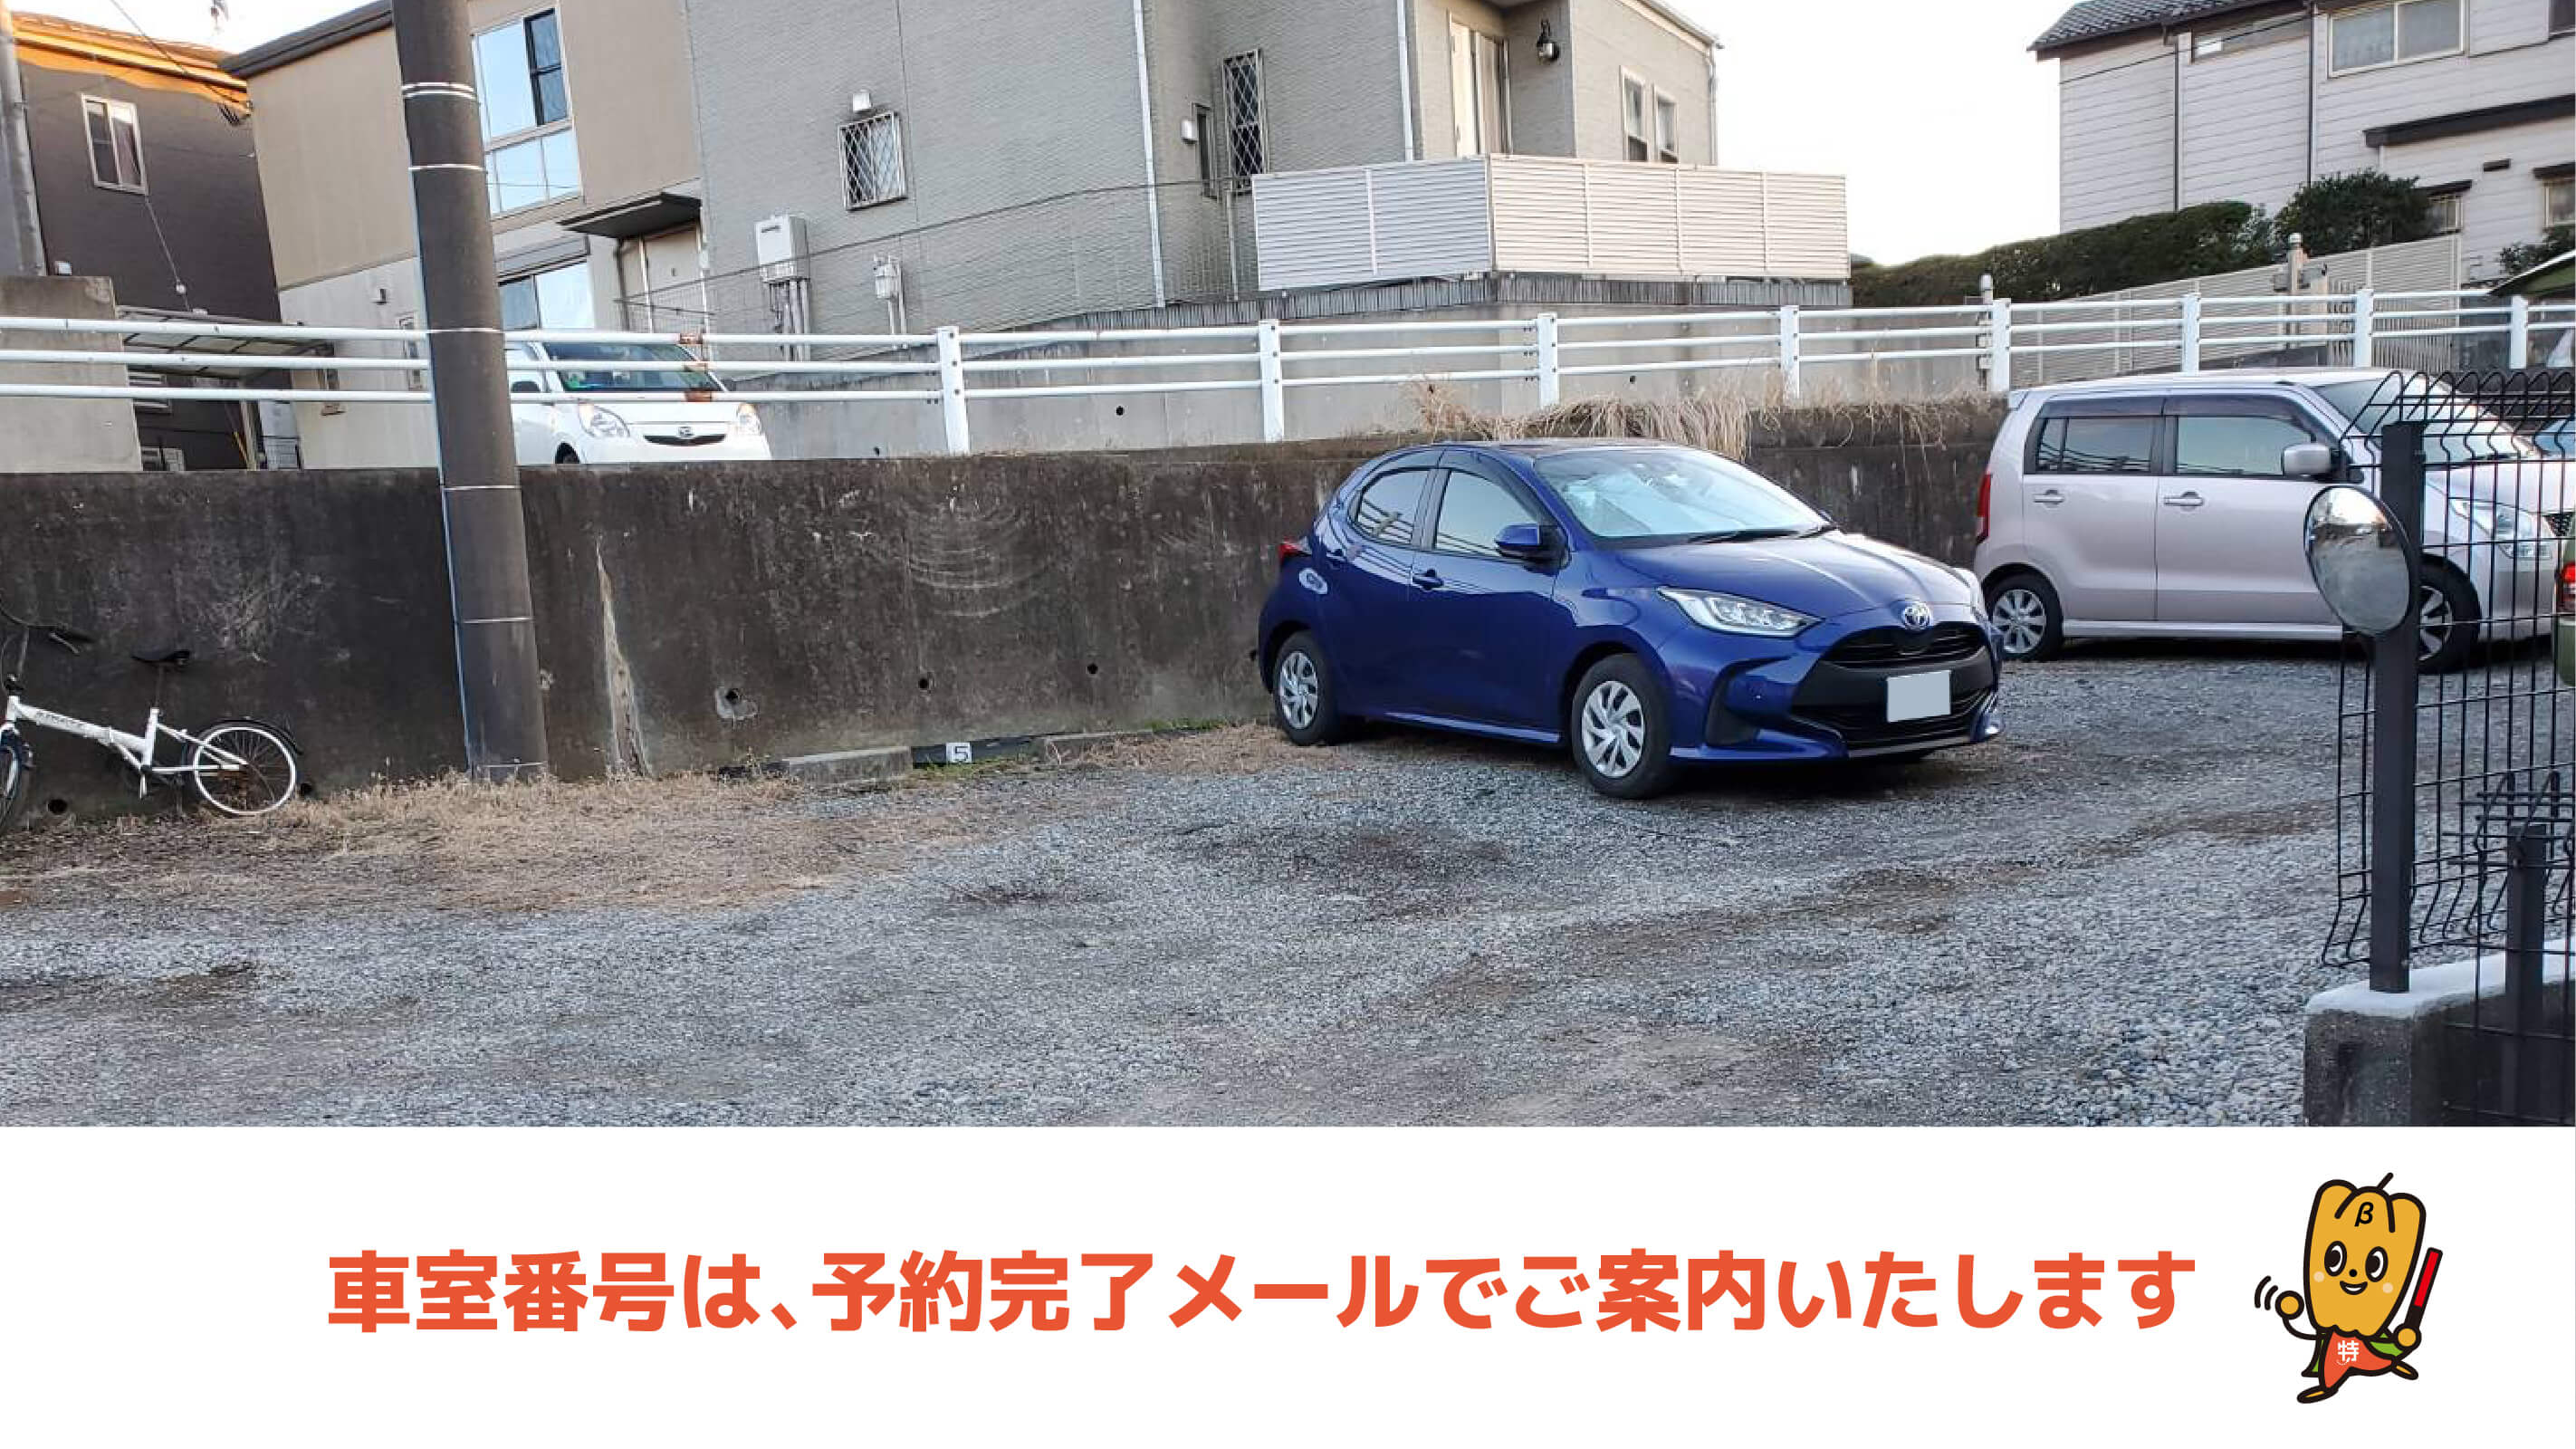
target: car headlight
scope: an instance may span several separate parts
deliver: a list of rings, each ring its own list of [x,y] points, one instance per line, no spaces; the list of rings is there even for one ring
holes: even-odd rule
[[[756,438],[763,436],[764,429],[756,409],[749,403],[738,404],[735,419],[735,432],[739,437]]]
[[[2508,505],[2471,499],[2455,498],[2448,503],[2452,512],[2501,546],[2508,556],[2520,560],[2541,559],[2549,554],[2556,541],[2542,532],[2533,516]]]
[[[1662,588],[1657,592],[1680,608],[1694,623],[1715,631],[1780,638],[1791,637],[1818,622],[1815,617],[1751,599],[1715,592]]]
[[[626,438],[631,436],[630,429],[622,417],[605,407],[584,402],[578,409],[577,416],[583,430],[591,436],[599,438]]]

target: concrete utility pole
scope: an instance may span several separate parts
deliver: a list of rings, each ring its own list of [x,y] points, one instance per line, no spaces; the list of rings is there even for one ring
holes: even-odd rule
[[[468,771],[478,780],[501,781],[540,775],[546,768],[546,738],[525,531],[502,346],[501,317],[466,0],[392,0],[423,288]]]
[[[22,79],[17,62],[13,21],[6,0],[0,0],[0,206],[6,209],[6,227],[0,227],[0,274],[35,276],[44,274],[46,265],[33,171]]]

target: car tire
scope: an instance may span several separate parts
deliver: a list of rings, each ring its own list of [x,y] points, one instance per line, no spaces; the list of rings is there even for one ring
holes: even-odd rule
[[[2429,561],[2423,570],[2419,606],[2419,669],[2425,673],[2449,673],[2466,666],[2475,652],[2482,632],[2477,597],[2465,578],[2447,565]]]
[[[1669,790],[1678,768],[1670,753],[1669,707],[1664,688],[1643,660],[1630,653],[1605,657],[1586,672],[1573,693],[1567,716],[1567,741],[1579,767],[1594,790],[1617,799],[1644,799]]]
[[[1273,661],[1271,675],[1274,720],[1290,743],[1303,747],[1337,743],[1349,737],[1352,723],[1338,708],[1337,692],[1330,664],[1311,632],[1299,631],[1281,645]]]
[[[1988,609],[2004,659],[2009,662],[2043,661],[2055,657],[2063,648],[2063,608],[2053,588],[2043,576],[2027,570],[2000,575],[1987,586]]]

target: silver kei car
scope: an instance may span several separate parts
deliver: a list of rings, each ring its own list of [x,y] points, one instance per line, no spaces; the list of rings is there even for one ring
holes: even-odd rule
[[[2015,393],[1981,487],[1975,564],[2007,659],[2046,659],[2068,639],[2153,636],[2261,639],[2334,639],[2341,629],[2314,584],[2304,555],[2304,517],[2318,490],[2355,476],[2376,476],[2379,434],[2402,387],[2407,418],[2428,418],[2422,609],[2422,650],[2428,670],[2459,668],[2483,639],[2510,641],[2546,632],[2555,609],[2557,558],[2576,503],[2576,459],[2552,458],[2486,410],[2428,378],[2378,369],[2169,374],[2039,387]]]

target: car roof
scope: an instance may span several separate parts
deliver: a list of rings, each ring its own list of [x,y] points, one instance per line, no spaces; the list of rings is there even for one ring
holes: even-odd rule
[[[1625,438],[1533,438],[1449,443],[1444,446],[1534,456],[1597,449],[1653,447],[1680,448],[1686,446],[1658,439],[1629,437]]]
[[[2073,395],[2096,396],[2298,386],[2312,387],[2346,382],[2383,380],[2401,369],[2378,367],[2225,369],[2190,373],[2166,373],[2037,385],[2013,391],[2015,405]]]

